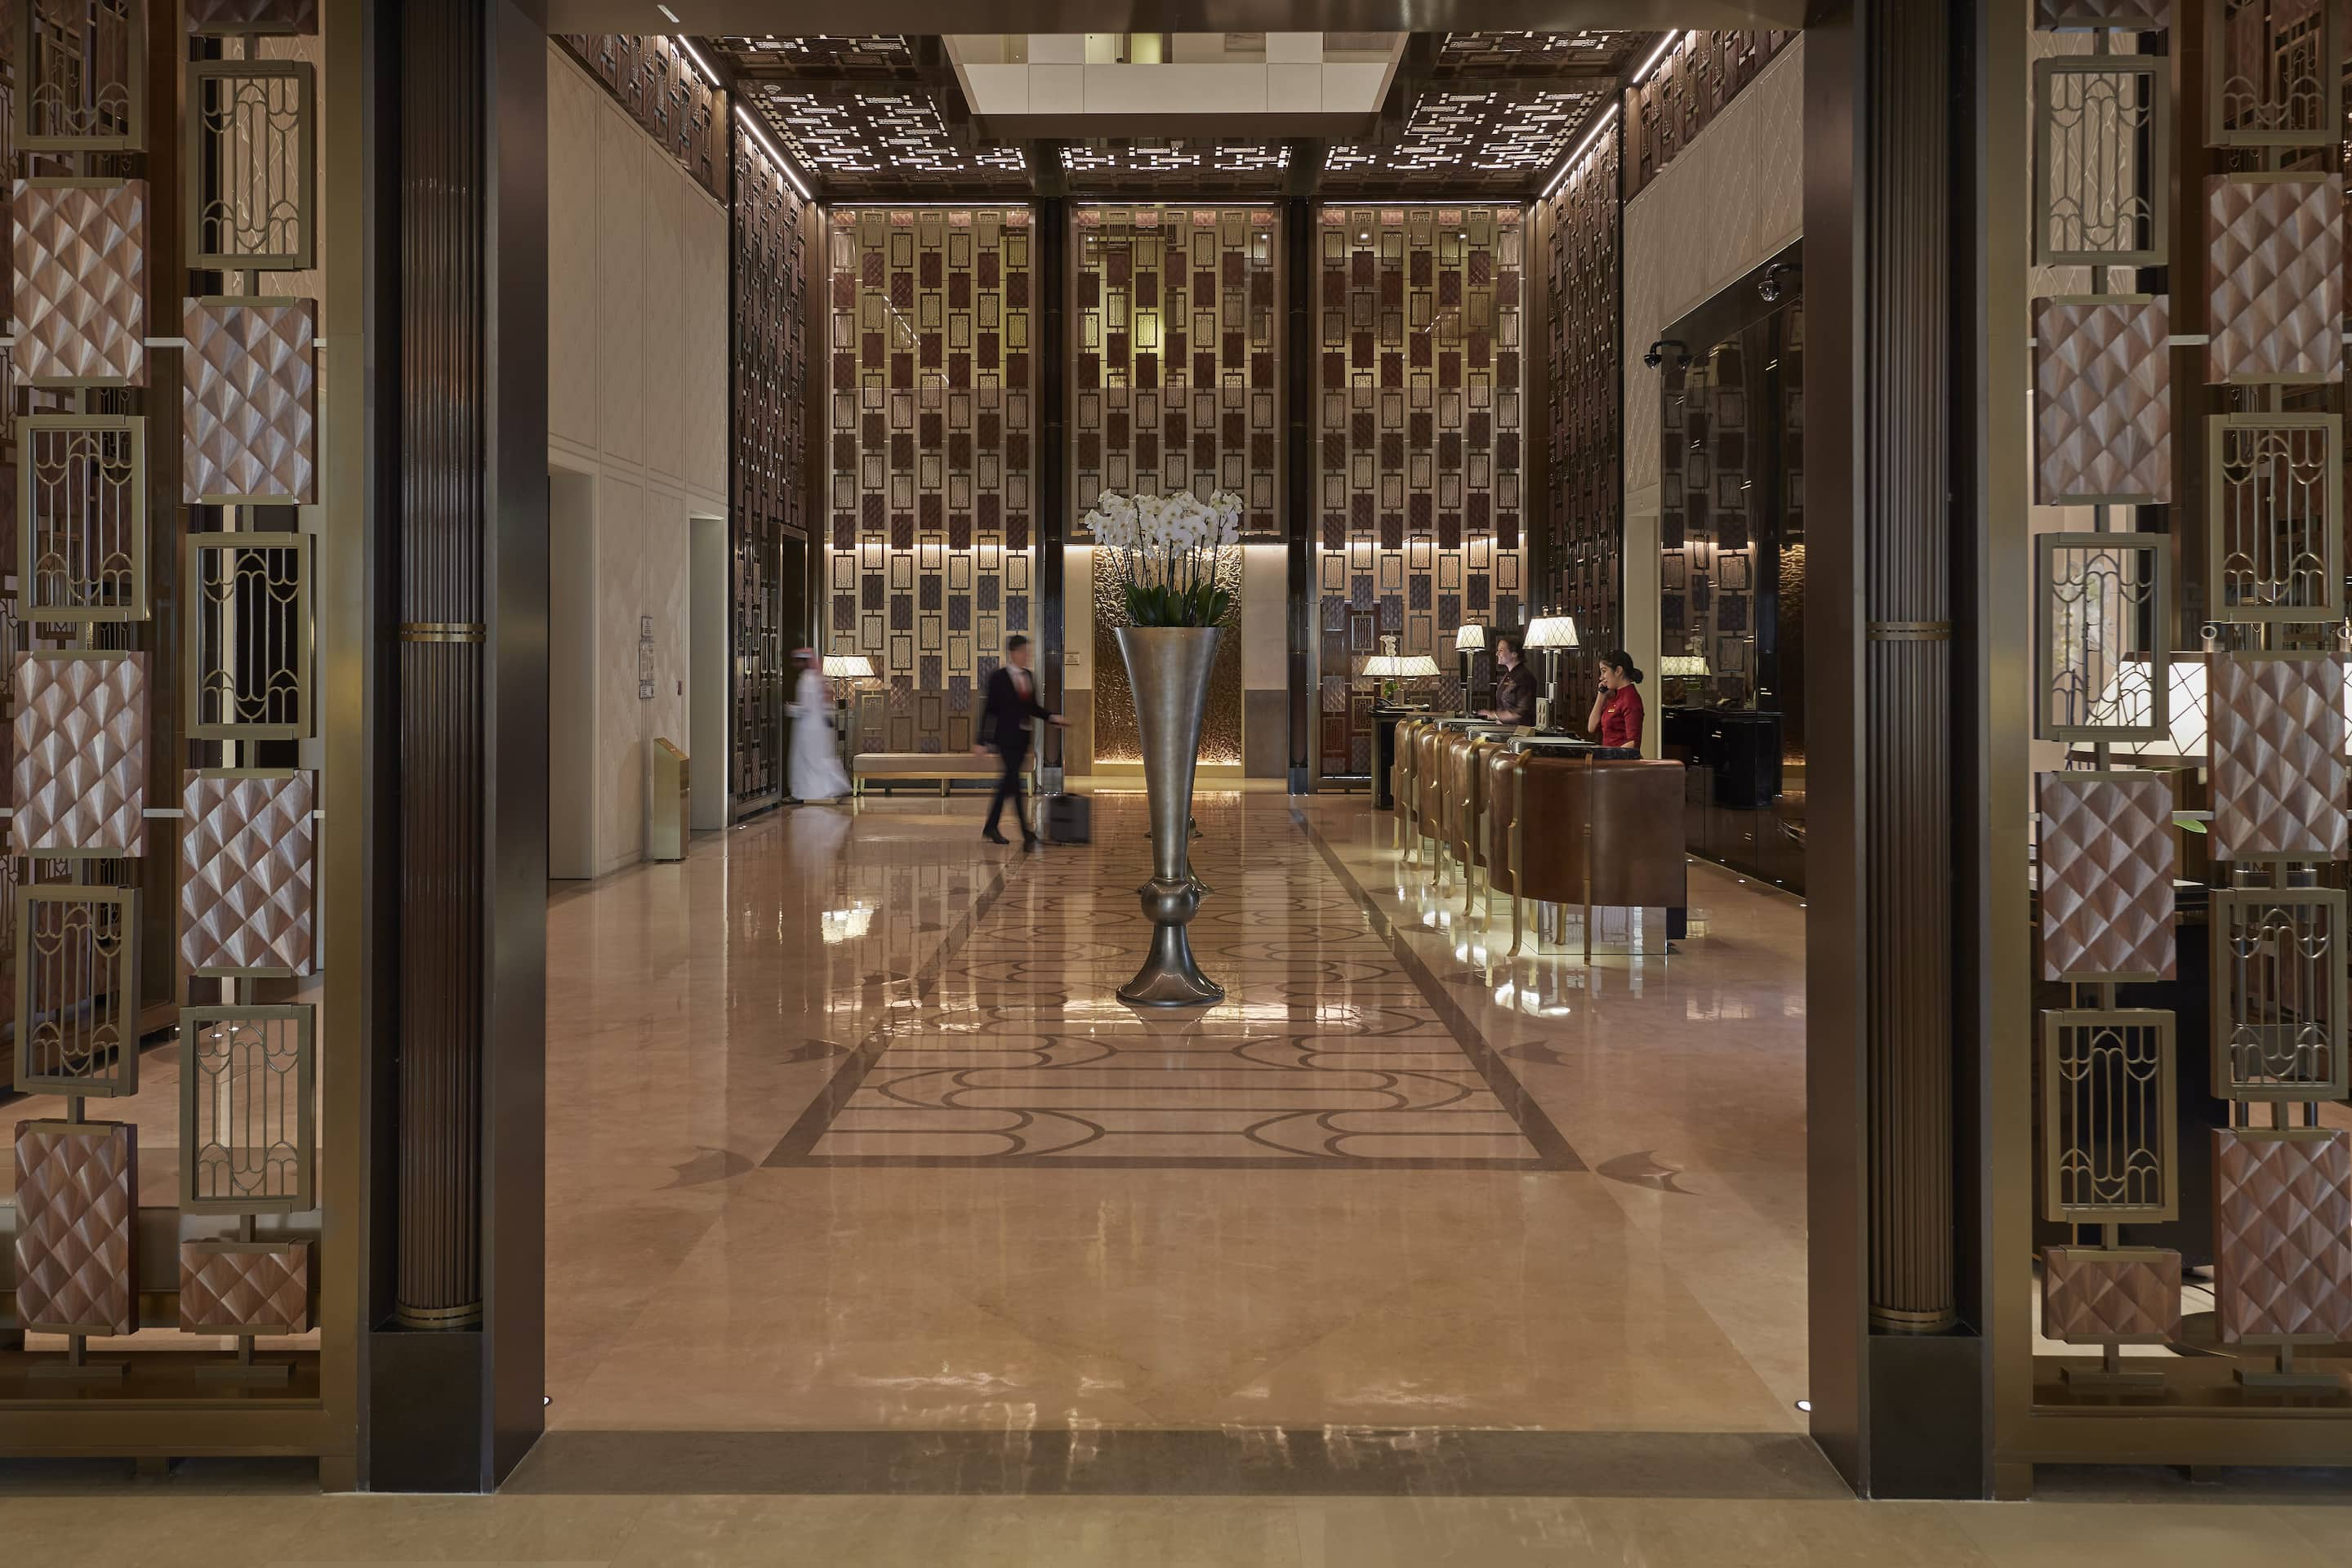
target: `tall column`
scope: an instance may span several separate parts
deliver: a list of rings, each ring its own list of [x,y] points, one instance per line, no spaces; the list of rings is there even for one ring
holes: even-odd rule
[[[517,1463],[541,1428],[543,1356],[544,928],[547,589],[546,420],[546,63],[543,19],[503,0],[419,0],[400,9],[395,186],[397,347],[392,366],[397,510],[382,567],[395,576],[399,940],[389,1324],[374,1337],[375,1486],[420,1489],[487,1489]]]
[[[1311,787],[1318,742],[1320,671],[1315,650],[1318,596],[1315,555],[1321,465],[1315,437],[1318,411],[1320,362],[1315,305],[1318,213],[1314,200],[1296,195],[1283,203],[1281,302],[1285,313],[1282,364],[1285,380],[1284,490],[1283,523],[1289,597],[1286,631],[1289,712],[1288,790],[1304,794]]]
[[[1851,1481],[1874,1495],[1980,1495],[1984,1358],[1976,1302],[1963,1300],[1956,1202],[1961,1170],[1954,1016],[1957,925],[1965,916],[1954,860],[1955,766],[1971,750],[1975,708],[1956,702],[1953,605],[1957,465],[1973,467],[1954,376],[1982,353],[1955,311],[1974,318],[1952,287],[1957,192],[1953,105],[1969,85],[1952,37],[1971,26],[1975,5],[1918,5],[1905,0],[1839,0],[1816,7],[1805,42],[1809,787],[1809,1108],[1813,1432]]]

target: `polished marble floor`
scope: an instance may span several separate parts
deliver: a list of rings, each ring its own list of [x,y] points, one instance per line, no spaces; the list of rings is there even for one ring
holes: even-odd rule
[[[1358,797],[1204,796],[1195,868],[1213,890],[1194,930],[1229,1001],[1203,1015],[1142,1020],[1113,1000],[1146,931],[1132,892],[1149,863],[1140,795],[1098,795],[1093,843],[1028,855],[982,844],[971,799],[797,809],[695,844],[689,858],[558,893],[551,910],[551,1419],[558,1437],[622,1431],[688,1434],[1483,1428],[1562,1433],[1793,1434],[1803,1388],[1802,914],[1794,901],[1703,868],[1693,876],[1706,930],[1673,960],[1531,958],[1490,968],[1459,907],[1401,891],[1388,821]]]

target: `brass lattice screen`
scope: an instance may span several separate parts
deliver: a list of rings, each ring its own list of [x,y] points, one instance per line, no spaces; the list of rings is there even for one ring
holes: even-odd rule
[[[833,210],[827,239],[830,288],[828,651],[868,655],[884,689],[861,698],[857,723],[862,750],[962,752],[971,745],[979,682],[997,665],[1007,636],[1032,633],[1034,588],[1031,213],[1020,207],[856,207]]]

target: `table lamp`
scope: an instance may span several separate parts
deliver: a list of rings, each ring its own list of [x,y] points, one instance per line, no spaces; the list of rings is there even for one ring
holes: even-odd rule
[[[1364,678],[1381,683],[1378,697],[1382,703],[1394,703],[1397,685],[1402,681],[1433,678],[1440,673],[1433,658],[1425,654],[1404,656],[1395,651],[1396,636],[1382,637],[1383,652],[1364,658],[1360,671]]]
[[[823,674],[836,686],[836,701],[844,715],[840,729],[840,744],[843,754],[846,758],[850,728],[847,708],[850,688],[857,681],[874,679],[875,673],[870,659],[862,654],[824,656],[822,662]]]
[[[1661,678],[1685,683],[1690,679],[1708,678],[1712,672],[1703,655],[1687,654],[1663,656],[1660,660]],[[1687,705],[1690,697],[1685,684],[1677,689],[1676,700],[1679,704]]]
[[[1543,649],[1547,655],[1545,699],[1538,718],[1548,726],[1552,695],[1557,689],[1557,665],[1559,650],[1580,647],[1575,622],[1570,615],[1540,615],[1528,623],[1524,646],[1526,649]]]
[[[1458,629],[1454,647],[1461,658],[1463,707],[1465,714],[1473,710],[1473,675],[1475,655],[1486,646],[1486,628],[1475,625],[1466,625]]]

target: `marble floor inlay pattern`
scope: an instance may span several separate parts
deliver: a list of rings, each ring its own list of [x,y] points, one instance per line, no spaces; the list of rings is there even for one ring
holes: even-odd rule
[[[1160,1013],[1116,1002],[1150,932],[1132,890],[1142,816],[1134,797],[1104,797],[1096,843],[1058,847],[1014,863],[942,945],[914,986],[919,1006],[887,1013],[766,1163],[947,1164],[1016,1161],[1076,1165],[1577,1169],[1564,1140],[1301,817],[1206,805],[1194,871],[1213,888],[1191,930],[1200,963],[1228,989],[1223,1005]]]

